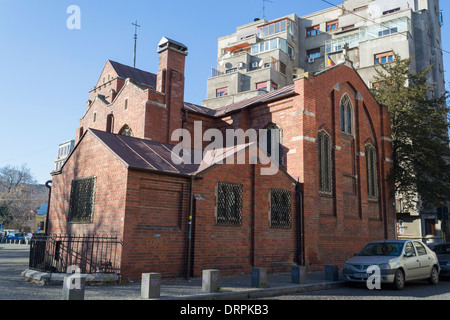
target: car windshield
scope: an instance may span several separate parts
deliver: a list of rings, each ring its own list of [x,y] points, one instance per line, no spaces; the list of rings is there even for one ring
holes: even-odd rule
[[[361,256],[400,256],[402,252],[403,247],[404,243],[398,243],[393,242],[389,243],[371,243],[366,246],[358,255]]]

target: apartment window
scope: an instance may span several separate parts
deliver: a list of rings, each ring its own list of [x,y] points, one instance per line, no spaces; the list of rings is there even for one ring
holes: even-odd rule
[[[91,222],[94,206],[94,198],[96,179],[95,177],[87,177],[89,178],[84,178],[72,180],[71,191],[69,206],[69,213],[68,220],[71,222]]]
[[[251,54],[254,55],[268,51],[278,49],[280,49],[287,54],[289,54],[288,51],[288,47],[286,39],[278,38],[274,38],[274,39],[263,41],[252,45],[251,48]]]
[[[284,63],[280,62],[279,61],[280,71],[279,69],[280,73],[281,73],[285,75],[286,73],[286,65]]]
[[[367,177],[367,191],[369,199],[377,199],[378,195],[377,180],[378,176],[377,171],[377,159],[375,147],[369,144],[365,148],[366,163]]]
[[[233,68],[231,69],[227,69],[225,73],[228,74],[237,72],[237,68]]]
[[[242,223],[242,199],[243,189],[242,185],[230,183],[218,182],[217,187],[217,203],[216,207],[217,211],[216,218],[216,225],[240,226]]]
[[[97,112],[96,110],[93,114],[93,122],[95,123],[97,120]]]
[[[386,28],[382,30],[378,31],[378,35],[379,37],[388,35],[393,34],[398,32],[398,28],[396,27],[392,27],[394,28]]]
[[[319,173],[319,192],[332,193],[332,181],[331,174],[332,170],[331,153],[331,139],[329,135],[323,130],[321,130],[318,135],[318,151]]]
[[[288,44],[287,49],[288,56],[292,59],[295,59],[295,53],[294,49],[290,46]]]
[[[319,58],[321,57],[321,53],[320,48],[317,48],[313,49],[307,51],[307,56],[308,60],[313,59]]]
[[[127,110],[128,108],[128,99],[127,97],[124,101],[124,110]]]
[[[312,27],[306,28],[306,37],[310,37],[315,36],[320,34],[320,25],[317,25]]]
[[[391,62],[393,62],[394,58],[394,54],[391,50],[390,52],[387,52],[375,55],[374,60],[375,58],[375,65],[383,64]]]
[[[334,31],[338,29],[339,21],[340,20],[335,20],[333,21],[327,22],[326,27],[326,31],[329,32]]]
[[[291,227],[291,192],[286,190],[282,190],[270,189],[270,226],[273,228],[286,228],[286,229]]]
[[[287,29],[287,24],[288,24],[287,20],[281,20],[283,21],[278,21],[270,24],[268,25],[262,26],[258,28],[258,37],[261,38],[272,35],[277,33],[286,31]],[[292,34],[291,28],[290,27],[289,30]],[[291,22],[290,25],[294,25]]]
[[[385,15],[400,11],[400,7],[397,8],[389,10],[383,12],[383,15]]]
[[[259,90],[266,90],[267,92],[267,81],[262,82],[256,83],[256,89]]]
[[[341,117],[341,132],[351,135],[353,134],[353,110],[351,101],[348,95],[346,94],[342,97],[340,105]]]
[[[226,87],[222,88],[216,89],[216,97],[218,97],[227,96],[228,94],[228,87]]]

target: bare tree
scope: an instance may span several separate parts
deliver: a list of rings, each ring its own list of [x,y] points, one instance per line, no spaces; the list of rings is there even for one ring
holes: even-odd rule
[[[0,220],[12,227],[16,229],[22,229],[25,224],[29,224],[33,219],[31,212],[37,209],[42,204],[47,203],[48,199],[48,191],[46,187],[42,185],[37,185],[30,169],[25,164],[20,167],[14,167],[9,165],[0,169]]]

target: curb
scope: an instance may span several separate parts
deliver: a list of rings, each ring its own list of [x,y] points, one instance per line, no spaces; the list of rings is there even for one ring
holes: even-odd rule
[[[244,300],[258,298],[273,297],[321,290],[327,290],[335,288],[344,287],[347,283],[344,281],[331,282],[298,285],[296,286],[288,286],[273,288],[249,289],[250,290],[233,291],[231,292],[227,291],[215,293],[210,293],[169,297],[162,297],[158,299],[150,299],[153,300]]]
[[[62,285],[65,277],[70,276],[74,274],[68,274],[50,273],[42,272],[30,269],[27,269],[20,274],[24,279],[26,281],[43,285]],[[86,285],[97,285],[120,284],[120,276],[116,274],[109,274],[100,273],[96,274],[80,274],[86,277]]]

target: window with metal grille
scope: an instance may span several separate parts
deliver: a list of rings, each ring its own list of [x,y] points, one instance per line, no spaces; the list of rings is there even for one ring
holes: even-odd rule
[[[69,207],[69,215],[68,220],[72,222],[91,222],[94,206],[94,197],[96,178],[94,177],[89,177],[87,178],[76,179],[72,180],[71,193]]]
[[[218,182],[217,187],[217,210],[216,221],[217,225],[240,226],[242,223],[242,196],[243,190],[242,185],[238,184],[226,183],[222,182]]]
[[[291,192],[284,190],[271,189],[270,194],[270,226],[273,228],[291,228]]]

